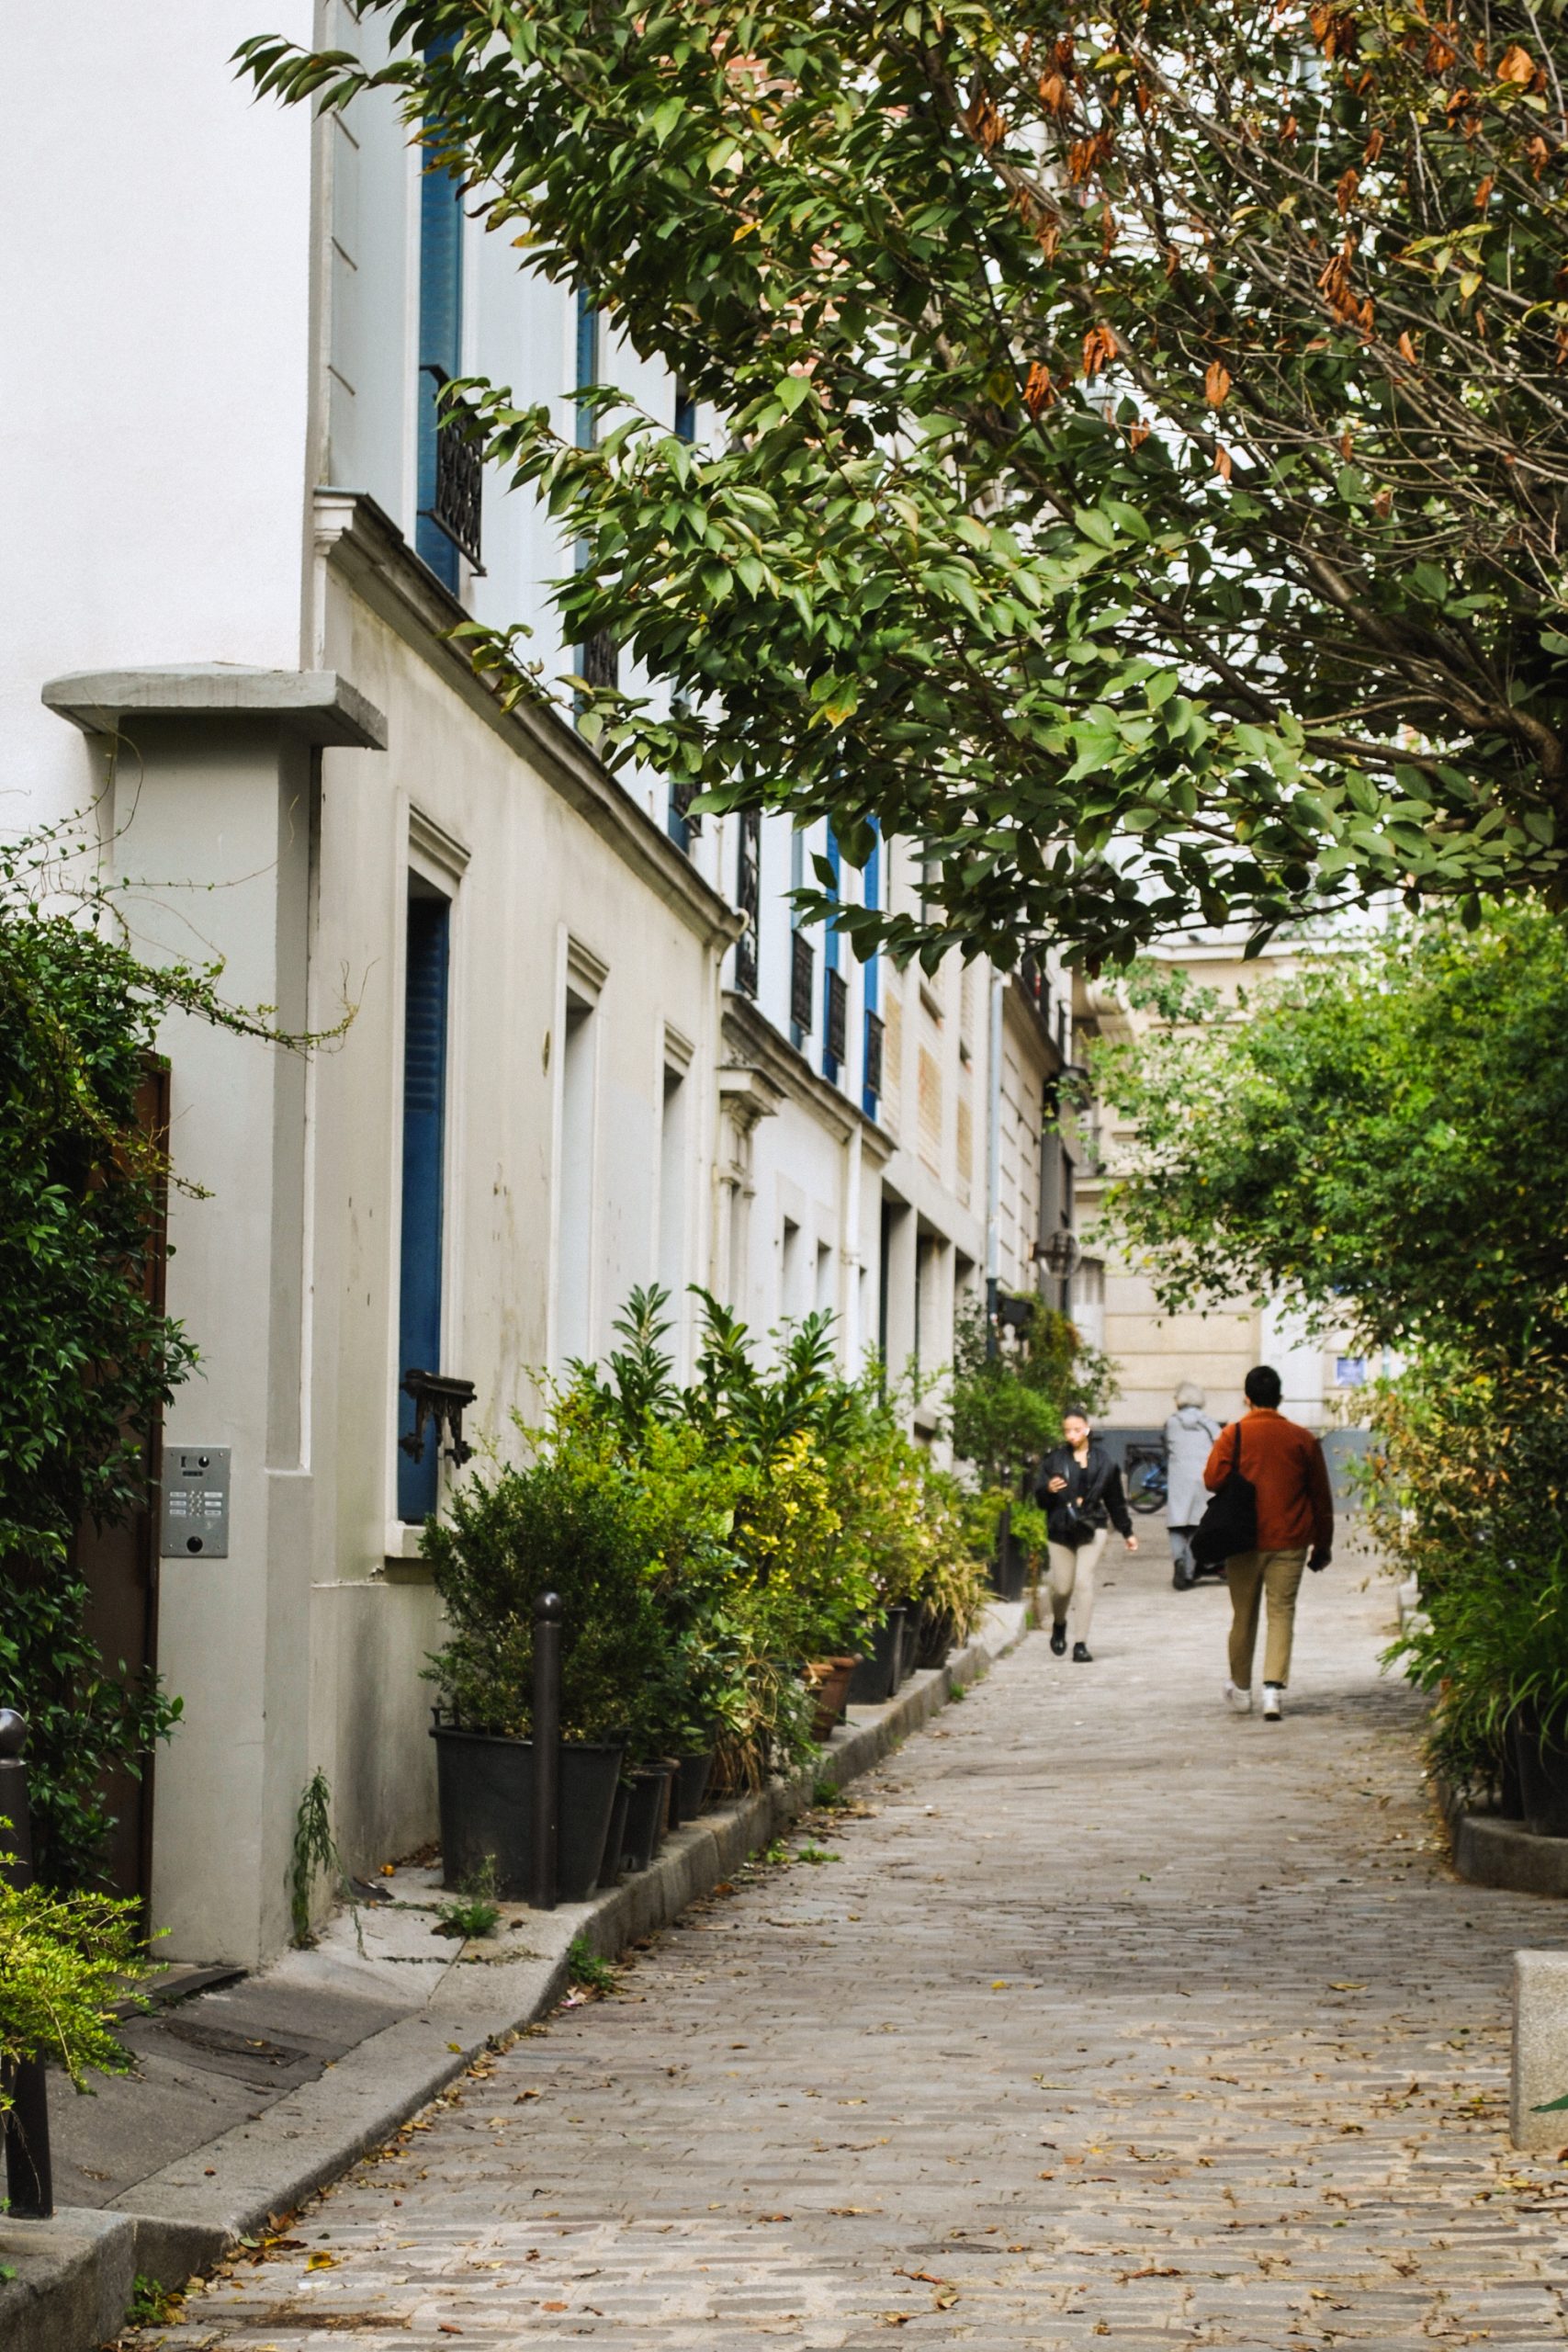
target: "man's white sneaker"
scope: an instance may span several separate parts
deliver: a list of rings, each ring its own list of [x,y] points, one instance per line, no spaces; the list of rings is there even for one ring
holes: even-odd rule
[[[1280,1685],[1264,1684],[1262,1713],[1264,1720],[1279,1722],[1282,1717],[1282,1690]]]
[[[1244,1715],[1251,1713],[1252,1702],[1250,1691],[1243,1690],[1227,1679],[1223,1687],[1223,1693],[1226,1705],[1234,1714]]]

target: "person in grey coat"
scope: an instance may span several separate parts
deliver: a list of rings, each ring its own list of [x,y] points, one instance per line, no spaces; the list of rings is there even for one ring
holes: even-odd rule
[[[1176,1410],[1163,1427],[1168,1458],[1168,1523],[1173,1560],[1173,1584],[1178,1590],[1190,1589],[1197,1577],[1190,1542],[1210,1498],[1202,1478],[1209,1453],[1220,1432],[1218,1424],[1204,1411],[1204,1391],[1195,1384],[1185,1380],[1175,1391]]]

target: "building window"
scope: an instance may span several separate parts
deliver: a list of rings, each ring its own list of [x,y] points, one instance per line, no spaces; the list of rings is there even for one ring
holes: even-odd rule
[[[575,438],[578,448],[592,449],[598,440],[598,412],[582,395],[598,383],[601,367],[601,316],[585,289],[579,288],[576,306],[575,368],[576,375]],[[575,659],[578,674],[592,688],[615,688],[618,683],[618,652],[611,638],[602,631],[577,648]],[[586,543],[579,539],[575,557],[580,569],[587,562]]]
[[[595,1084],[596,1022],[592,1004],[569,984],[565,1004],[560,1104],[560,1147],[558,1159],[556,1354],[559,1365],[576,1359],[592,1361],[593,1209],[595,1186]]]
[[[600,314],[584,289],[580,289],[577,297],[575,361],[576,382],[575,420],[576,447],[591,450],[597,443],[596,410],[582,395],[598,383],[600,364]]]
[[[465,448],[440,432],[438,397],[441,385],[462,373],[463,287],[463,214],[460,180],[450,171],[426,168],[422,179],[420,196],[417,420],[418,511],[415,531],[416,551],[432,571],[455,594],[460,582],[460,560],[457,543],[440,519],[443,461]],[[452,46],[451,35],[425,51],[429,59]]]
[[[802,1046],[813,1025],[813,1011],[815,955],[808,935],[796,925],[791,935],[791,987],[790,1008],[793,1041],[797,1047]]]
[[[847,1052],[847,984],[840,969],[840,938],[829,919],[824,933],[824,986],[822,1072],[830,1083],[837,1084]],[[827,830],[827,857],[832,874],[831,895],[837,902],[840,872],[840,856],[831,823]]]
[[[780,1254],[780,1292],[779,1320],[784,1321],[796,1320],[799,1311],[798,1293],[800,1273],[801,1246],[800,1227],[796,1222],[786,1217],[783,1222]]]
[[[451,902],[419,877],[411,876],[407,903],[402,1106],[402,1153],[398,1380],[417,1370],[436,1374],[442,1369],[445,1156]],[[428,1430],[421,1459],[398,1452],[398,1513],[404,1522],[421,1522],[436,1508],[440,1443]],[[399,1391],[399,1437],[412,1435],[415,1416],[414,1401]]]
[[[671,1296],[678,1326],[682,1319],[685,1280],[685,1206],[687,1088],[682,1071],[666,1063],[663,1077],[660,1155],[660,1183],[657,1247],[657,1280]]]
[[[879,956],[874,953],[863,964],[863,1109],[867,1116],[876,1119],[883,1088],[883,1047],[884,1025],[880,1016],[879,978]],[[863,874],[863,899],[865,908],[875,910],[880,905],[882,849],[878,829]]]
[[[757,993],[760,904],[760,813],[754,809],[740,812],[738,821],[738,843],[736,906],[745,924],[735,948],[735,986],[738,992],[754,999]]]
[[[689,854],[701,831],[701,819],[690,814],[691,803],[697,797],[699,787],[695,782],[690,779],[679,782],[671,780],[669,788],[667,828],[670,838],[684,852]]]

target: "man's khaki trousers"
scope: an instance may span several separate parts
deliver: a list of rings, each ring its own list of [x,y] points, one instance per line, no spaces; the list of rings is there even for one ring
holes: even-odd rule
[[[1296,1600],[1307,1556],[1306,1546],[1280,1549],[1258,1549],[1232,1556],[1224,1566],[1233,1606],[1233,1622],[1229,1641],[1230,1680],[1242,1690],[1250,1690],[1260,1611],[1266,1595],[1268,1616],[1263,1679],[1269,1683],[1288,1684],[1292,1654]]]

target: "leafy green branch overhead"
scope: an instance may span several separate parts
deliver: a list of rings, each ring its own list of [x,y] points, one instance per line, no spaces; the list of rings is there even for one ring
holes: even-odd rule
[[[1568,1133],[1568,933],[1540,910],[1517,910],[1468,935],[1451,922],[1428,922],[1311,964],[1295,978],[1259,991],[1227,1019],[1208,990],[1162,991],[1163,1027],[1096,1053],[1096,1085],[1131,1136],[1132,1167],[1112,1181],[1106,1208],[1122,1244],[1146,1264],[1166,1310],[1246,1295],[1282,1296],[1378,1346],[1485,1349],[1522,1363],[1534,1351],[1560,1365],[1568,1352],[1568,1190],[1562,1180],[1562,1137]]]
[[[1561,530],[1568,469],[1562,4],[1298,6],[1292,0],[363,0],[392,42],[390,64],[257,38],[240,53],[259,89],[344,107],[373,84],[396,90],[413,134],[468,182],[470,208],[521,245],[521,264],[583,288],[637,352],[660,356],[718,420],[701,448],[603,392],[599,446],[582,449],[494,386],[460,387],[458,425],[550,502],[580,560],[555,589],[567,644],[605,632],[677,698],[582,693],[608,757],[649,760],[723,806],[760,801],[832,819],[851,859],[868,853],[872,824],[918,840],[929,868],[924,916],[846,915],[858,944],[1011,955],[1043,933],[1095,965],[1192,921],[1278,922],[1386,888],[1456,899],[1472,919],[1485,896],[1527,888],[1568,901],[1568,640]],[[511,631],[474,631],[476,657],[511,695],[542,690]]]

